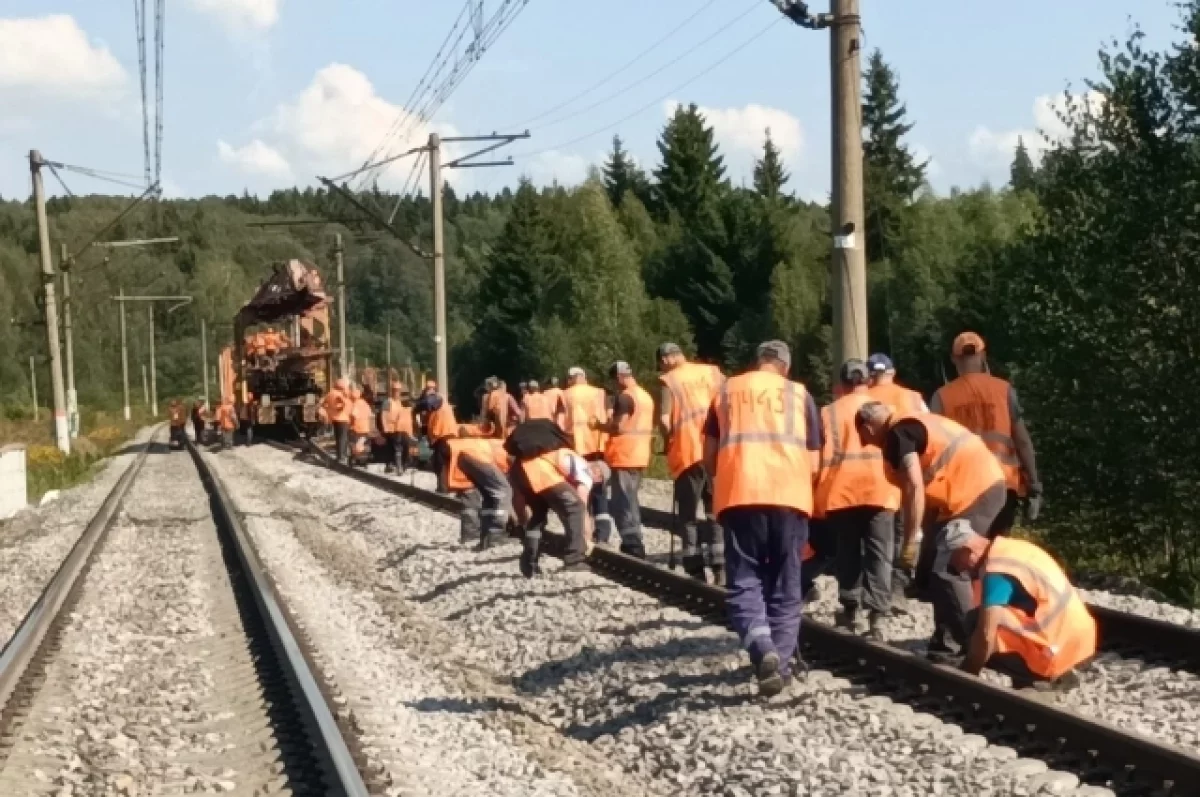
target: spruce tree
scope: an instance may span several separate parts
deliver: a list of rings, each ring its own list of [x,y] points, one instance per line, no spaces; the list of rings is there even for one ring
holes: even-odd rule
[[[662,219],[675,212],[686,224],[704,226],[714,220],[717,201],[726,189],[724,158],[719,153],[713,131],[694,103],[686,107],[679,105],[665,127],[658,143],[662,161],[654,175],[657,181],[657,190],[653,195],[651,205]]]
[[[622,205],[625,195],[630,192],[644,200],[647,194],[646,188],[648,183],[645,173],[639,168],[624,148],[621,138],[618,134],[613,140],[613,148],[608,159],[602,168],[605,190],[613,207],[618,208]]]
[[[771,138],[770,128],[765,130],[765,138],[762,157],[756,160],[754,167],[753,180],[755,190],[763,197],[771,200],[788,199],[783,193],[783,187],[790,178],[790,174],[784,168],[780,151]]]
[[[1020,191],[1032,191],[1036,186],[1037,171],[1022,137],[1019,137],[1013,162],[1010,171],[1010,184],[1013,190]]]

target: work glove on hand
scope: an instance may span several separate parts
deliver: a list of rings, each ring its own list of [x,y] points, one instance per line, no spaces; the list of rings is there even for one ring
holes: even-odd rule
[[[1028,491],[1025,512],[1026,518],[1028,522],[1032,522],[1036,521],[1040,513],[1044,500],[1040,484],[1031,486]]]
[[[915,567],[919,552],[919,545],[915,539],[904,545],[900,556],[899,567],[903,570],[910,573]]]

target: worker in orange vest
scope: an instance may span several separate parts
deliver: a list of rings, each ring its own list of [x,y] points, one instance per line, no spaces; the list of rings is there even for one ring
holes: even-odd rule
[[[892,411],[887,405],[873,401],[863,404],[856,419],[863,441],[881,448],[893,479],[901,486],[905,536],[900,565],[906,571],[917,565],[913,583],[933,604],[935,629],[927,650],[934,655],[954,651],[954,645],[966,645],[966,616],[972,605],[970,578],[935,569],[937,537],[951,520],[966,519],[977,532],[987,535],[1005,505],[1007,490],[1003,470],[982,439],[952,420],[930,413],[906,416]],[[917,536],[927,515],[933,518],[932,528],[920,540],[919,553]]]
[[[588,510],[591,518],[590,541],[611,540],[613,522],[607,494],[612,473],[604,459],[607,436],[599,427],[607,422],[606,395],[602,388],[588,384],[586,372],[579,365],[568,369],[568,387],[563,390],[561,427],[572,442],[572,449],[593,467],[593,484],[588,501]]]
[[[407,469],[410,449],[415,439],[413,435],[413,419],[411,407],[405,406],[402,394],[402,385],[398,382],[392,382],[389,391],[389,397],[383,407],[380,416],[380,425],[387,441],[392,461],[385,470],[392,470],[402,475]]]
[[[510,480],[519,499],[530,511],[530,520],[525,524],[522,553],[519,564],[521,573],[529,579],[540,572],[541,538],[551,510],[557,515],[565,531],[566,541],[563,557],[564,571],[586,570],[585,516],[586,508],[568,477],[572,474],[573,457],[566,434],[548,419],[534,419],[520,425],[504,444],[506,450],[514,459],[510,472]]]
[[[1053,688],[1068,689],[1080,684],[1076,669],[1094,656],[1097,648],[1097,624],[1060,565],[1042,549],[1029,541],[999,537],[991,540],[975,531],[967,521],[959,520],[947,525],[939,539],[936,568],[969,575],[977,585],[978,604],[967,617],[971,632],[961,669],[976,675],[986,666],[1012,676],[1014,689],[1033,686],[1037,682],[1049,682]]]
[[[553,409],[550,405],[549,400],[540,390],[537,382],[532,380],[527,383],[527,391],[522,400],[525,421],[534,420],[551,420],[553,416]]]
[[[279,349],[279,335],[273,327],[269,327],[263,335],[263,341],[264,353],[269,356],[273,356],[277,354]]]
[[[352,450],[355,459],[361,460],[365,457],[369,462],[370,446],[370,441],[374,431],[374,414],[370,405],[366,400],[360,387],[353,383],[348,391],[351,404],[350,415],[350,429],[352,437]]]
[[[779,694],[791,679],[791,659],[798,647],[803,596],[801,558],[808,536],[808,522],[813,510],[813,484],[818,472],[822,430],[816,404],[802,384],[788,380],[791,361],[790,349],[784,341],[773,340],[758,346],[756,369],[726,380],[705,420],[705,463],[714,483],[714,509],[725,534],[728,615],[752,661],[761,695]]]
[[[196,446],[205,444],[205,430],[207,418],[207,403],[204,397],[200,396],[193,402],[190,414]]]
[[[1023,499],[1027,501],[1027,516],[1034,521],[1041,508],[1042,488],[1038,475],[1034,446],[1024,420],[1015,389],[1006,381],[988,373],[984,340],[975,332],[964,332],[955,338],[952,347],[952,358],[959,377],[938,390],[931,399],[930,408],[934,412],[952,419],[979,436],[1000,462],[1007,483],[1007,500],[1004,508],[989,531],[992,535],[1009,532],[1015,522],[1018,509]]]
[[[563,403],[563,390],[559,385],[559,381],[557,377],[553,376],[548,381],[548,387],[543,390],[543,395],[550,410],[552,420],[565,430],[565,407]]]
[[[186,437],[187,411],[182,401],[177,398],[171,400],[168,406],[169,424],[169,442],[171,447],[186,448]]]
[[[216,423],[221,435],[222,449],[232,448],[234,432],[238,427],[238,421],[231,396],[224,396],[216,414]]]
[[[437,476],[437,493],[447,493],[445,480],[445,464],[442,458],[441,448],[436,445],[442,439],[453,436],[457,433],[458,425],[453,406],[438,390],[437,383],[432,380],[427,382],[425,390],[413,408],[425,416],[425,434],[431,449],[431,457],[430,464]]]
[[[512,488],[506,475],[509,469],[508,455],[503,448],[503,441],[492,438],[470,436],[466,427],[460,427],[458,435],[444,438],[438,443],[446,469],[445,481],[449,492],[458,494],[462,505],[460,512],[460,543],[478,543],[478,551],[504,542],[508,517],[512,510]]]
[[[606,431],[609,435],[605,451],[605,459],[612,473],[610,481],[612,492],[610,508],[620,539],[620,552],[639,558],[645,558],[639,502],[639,489],[645,470],[650,465],[655,422],[653,399],[637,382],[631,367],[625,361],[618,361],[610,367],[610,377],[616,384],[618,391],[614,405],[612,419],[604,425],[594,421],[592,428]],[[609,540],[598,527],[597,542],[604,545]]]
[[[335,455],[337,460],[344,463],[348,461],[349,450],[350,415],[352,407],[350,398],[348,381],[344,377],[336,380],[334,387],[327,392],[322,401],[322,408],[333,427],[335,440]]]
[[[521,409],[512,395],[508,393],[505,383],[496,377],[489,377],[486,383],[487,392],[484,399],[483,413],[484,425],[489,430],[489,435],[497,439],[505,439],[511,431],[521,419]]]
[[[848,630],[860,631],[860,607],[867,609],[868,638],[882,640],[881,621],[891,608],[895,514],[901,504],[900,489],[889,480],[881,450],[877,447],[862,444],[856,422],[858,410],[871,399],[868,390],[869,373],[866,364],[858,359],[849,359],[840,367],[839,378],[844,395],[821,410],[823,442],[819,476],[814,497],[814,514],[828,525],[830,535],[836,542],[837,577],[841,607],[835,618],[838,625]]]
[[[701,581],[706,581],[706,559],[717,585],[724,584],[724,546],[723,535],[713,516],[711,483],[704,468],[702,426],[712,402],[724,381],[724,376],[716,366],[688,362],[677,343],[662,343],[657,350],[660,383],[659,422],[666,445],[667,465],[673,481],[673,505],[676,530],[682,540],[682,564],[686,573]]]

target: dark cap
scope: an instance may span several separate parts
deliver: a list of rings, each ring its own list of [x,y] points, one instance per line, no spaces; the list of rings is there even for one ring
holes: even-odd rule
[[[660,360],[669,356],[682,354],[681,348],[676,344],[672,342],[664,342],[657,348],[657,356]]]
[[[856,358],[852,358],[845,361],[840,369],[839,376],[840,380],[843,385],[852,386],[864,384],[868,381],[869,377],[867,366],[862,360]]]
[[[626,375],[632,375],[632,370],[629,364],[624,361],[617,361],[612,364],[609,370],[610,377],[614,377]]]
[[[790,368],[791,362],[791,355],[789,346],[784,342],[780,340],[771,340],[763,343],[758,346],[756,353],[758,358],[772,358],[782,363]]]
[[[883,373],[895,370],[894,364],[888,355],[881,353],[875,353],[870,356],[867,361],[867,367],[870,373]]]

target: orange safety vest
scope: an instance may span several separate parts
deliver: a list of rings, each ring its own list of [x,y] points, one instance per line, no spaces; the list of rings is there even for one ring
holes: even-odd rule
[[[888,384],[878,384],[868,387],[868,394],[872,400],[882,403],[889,407],[894,414],[906,415],[922,413],[927,411],[924,401],[920,393],[892,382]]]
[[[1096,654],[1097,646],[1097,624],[1062,569],[1048,553],[1032,543],[1014,538],[998,537],[992,543],[981,570],[981,575],[1004,574],[1016,579],[1037,604],[1032,617],[1019,609],[1003,606],[997,637],[996,653],[1017,653],[1033,673],[1048,679],[1057,678]]]
[[[186,425],[187,413],[182,405],[172,404],[169,407],[170,426],[175,427],[181,427]]]
[[[1009,399],[1011,386],[1007,381],[985,373],[963,374],[937,391],[942,413],[981,437],[987,447],[1000,462],[1008,488],[1023,496],[1026,491],[1012,433],[1012,420]]]
[[[873,400],[869,393],[849,393],[821,410],[824,442],[821,453],[821,469],[814,497],[814,515],[822,518],[827,512],[854,507],[868,506],[894,511],[901,506],[901,491],[888,477],[882,452],[877,446],[863,446],[856,424],[856,415],[861,406]]]
[[[521,466],[530,488],[534,494],[540,494],[546,491],[566,482],[565,477],[558,465],[557,460],[559,452],[555,451],[543,454],[528,460],[522,461]]]
[[[563,389],[555,387],[545,389],[542,394],[545,398],[550,419],[555,419],[560,402],[563,396]]]
[[[493,464],[504,473],[508,473],[510,469],[510,461],[508,453],[504,447],[504,441],[489,437],[488,441],[492,448]]]
[[[525,396],[522,401],[526,420],[547,419],[551,419],[552,413],[545,395],[538,393],[532,393]]]
[[[806,406],[807,393],[803,385],[766,371],[753,371],[728,379],[719,391],[715,404],[720,432],[714,486],[714,510],[719,515],[725,508],[753,505],[789,507],[811,516],[813,506],[812,476],[807,445]]]
[[[565,430],[572,439],[575,452],[585,457],[605,450],[606,436],[602,430],[590,428],[589,424],[592,419],[602,424],[606,418],[605,393],[603,389],[586,384],[577,384],[564,389],[564,403],[566,407]]]
[[[353,401],[353,407],[351,411],[351,431],[356,434],[361,435],[366,435],[371,434],[373,423],[373,413],[371,407],[366,400],[361,397]]]
[[[431,441],[436,441],[448,437],[454,437],[457,431],[457,422],[455,418],[453,406],[444,398],[441,407],[430,414],[427,423],[427,434]]]
[[[903,418],[893,418],[893,424],[902,420],[916,420],[926,428],[928,439],[926,449],[919,459],[924,478],[926,499],[938,513],[938,521],[948,520],[967,510],[987,489],[1004,480],[1004,476],[996,459],[988,450],[981,439],[954,421],[932,413],[924,413]]]
[[[223,404],[218,407],[217,414],[217,422],[221,430],[226,431],[234,431],[237,427],[237,419],[235,415],[233,407],[229,405]]]
[[[406,433],[411,435],[413,431],[413,421],[411,409],[403,406],[402,401],[398,398],[389,398],[387,406],[381,415],[381,419],[384,433],[389,434]]]
[[[326,394],[323,400],[323,405],[331,423],[348,423],[350,419],[350,404],[348,396],[335,386]]]
[[[506,390],[495,389],[488,394],[485,401],[485,419],[490,425],[491,436],[501,439],[506,437],[510,429],[509,406],[509,395]]]
[[[605,458],[611,468],[632,469],[646,468],[650,465],[654,423],[654,402],[650,395],[638,385],[634,385],[622,392],[632,397],[634,405],[633,413],[622,417],[618,432],[610,437],[606,445]]]
[[[461,469],[460,460],[463,455],[468,456],[483,465],[494,464],[494,451],[490,441],[483,438],[452,438],[446,441],[450,451],[450,457],[447,466],[447,476],[446,483],[448,488],[453,491],[463,491],[471,489],[475,486]]]
[[[673,480],[703,459],[703,441],[702,428],[714,398],[724,377],[715,366],[688,362],[680,365],[659,377],[662,383],[670,392],[671,400],[670,434],[667,447],[667,462]]]

